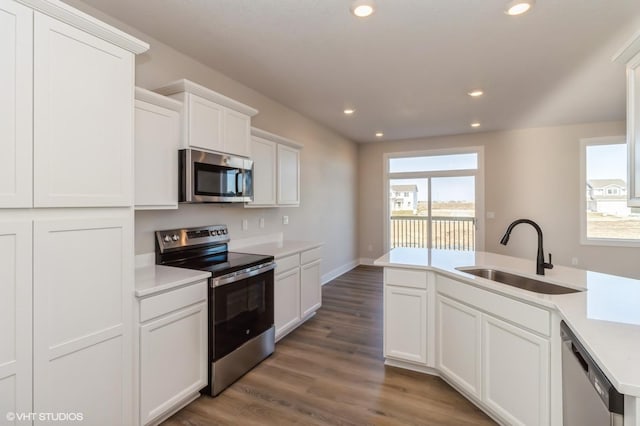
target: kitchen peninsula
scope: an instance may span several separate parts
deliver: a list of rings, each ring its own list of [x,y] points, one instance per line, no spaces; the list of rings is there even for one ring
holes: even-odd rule
[[[640,313],[637,308],[640,302],[640,281],[589,271],[557,266],[543,277],[535,275],[535,261],[484,252],[397,248],[376,260],[375,264],[384,267],[384,356],[389,365],[440,375],[469,399],[501,423],[562,425],[562,386],[560,322],[565,321],[616,389],[625,395],[625,425],[640,425]],[[497,269],[580,290],[571,294],[555,295],[539,294],[468,274],[463,271],[468,267]]]

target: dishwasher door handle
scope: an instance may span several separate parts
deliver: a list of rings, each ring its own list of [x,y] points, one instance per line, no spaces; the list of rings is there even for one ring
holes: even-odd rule
[[[567,340],[564,344],[570,345],[570,349],[572,354],[574,355],[585,372],[586,373],[590,372],[589,371],[589,366],[587,362],[576,346],[571,341]]]

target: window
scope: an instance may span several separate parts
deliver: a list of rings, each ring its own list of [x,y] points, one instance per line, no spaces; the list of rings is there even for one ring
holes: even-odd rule
[[[480,167],[482,148],[468,148],[463,150],[431,151],[416,153],[385,154],[387,180],[387,194],[401,188],[405,198],[400,202],[392,197],[386,201],[385,240],[385,248],[407,247],[468,250],[483,249],[483,244],[483,226],[478,226],[482,219],[482,192],[483,175]]]
[[[581,179],[584,190],[581,196],[581,240],[582,244],[625,246],[640,246],[640,209],[627,207],[627,147],[624,136],[614,137],[585,139],[581,141]]]

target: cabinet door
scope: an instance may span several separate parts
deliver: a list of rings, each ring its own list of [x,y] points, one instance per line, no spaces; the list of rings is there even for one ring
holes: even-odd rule
[[[200,303],[143,325],[140,329],[140,402],[140,423],[145,424],[166,413],[190,395],[196,393],[207,385],[207,303]]]
[[[640,207],[640,54],[636,54],[628,63],[626,68],[627,76],[627,132],[629,187],[628,196],[629,206]]]
[[[180,141],[180,114],[176,111],[146,102],[137,100],[135,111],[135,203],[136,209],[178,209],[178,152]]]
[[[34,207],[53,207],[132,206],[133,170],[133,54],[72,26],[36,12],[34,16]]]
[[[320,259],[315,261],[301,266],[301,314],[303,318],[311,314],[320,308],[322,300],[321,272],[320,267],[321,263]]]
[[[187,96],[186,110],[187,118],[186,122],[187,128],[187,143],[189,147],[202,149],[220,152],[224,152],[223,127],[223,123],[224,107],[208,100],[190,93]]]
[[[253,162],[253,180],[254,200],[248,205],[276,205],[276,143],[259,137],[252,137],[252,145],[251,149]]]
[[[550,397],[549,380],[549,366],[550,350],[548,341],[529,332],[490,316],[484,316],[483,325],[483,352],[484,402],[510,424],[517,425],[546,425],[550,423],[549,411]]]
[[[30,221],[19,223],[0,223],[0,390],[0,424],[5,424],[4,413],[27,413],[32,412],[32,317],[32,283],[31,268],[32,226]]]
[[[287,272],[282,273],[275,276],[274,289],[274,316],[276,331],[276,339],[285,334],[300,321],[300,269],[297,267]]]
[[[384,293],[384,356],[423,364],[427,364],[427,291],[423,290],[389,286],[385,286]]]
[[[300,150],[282,145],[278,145],[277,150],[277,203],[283,205],[299,205],[300,201]]]
[[[132,215],[130,209],[110,210],[107,217],[97,217],[104,212],[83,212],[83,217],[54,220],[39,220],[34,223],[33,316],[34,325],[33,352],[34,356],[33,399],[35,412],[81,412],[87,424],[131,424],[133,420],[132,402],[132,341],[133,258]]]
[[[442,296],[438,295],[437,299],[438,321],[437,343],[438,351],[438,359],[437,363],[438,369],[456,384],[471,394],[479,398],[481,397],[481,313],[473,308]]]
[[[0,207],[32,207],[32,201],[32,84],[32,59],[33,53],[32,18],[33,12],[28,8],[10,0],[0,0],[0,154]]]
[[[246,157],[251,157],[250,117],[246,115],[230,109],[225,108],[224,115],[224,123],[223,127],[224,131],[224,148],[225,152]]]

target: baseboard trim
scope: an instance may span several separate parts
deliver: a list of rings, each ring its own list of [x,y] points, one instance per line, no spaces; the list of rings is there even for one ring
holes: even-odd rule
[[[321,284],[324,285],[336,278],[344,274],[345,273],[350,271],[359,265],[358,260],[354,260],[349,262],[322,275],[321,280]]]

